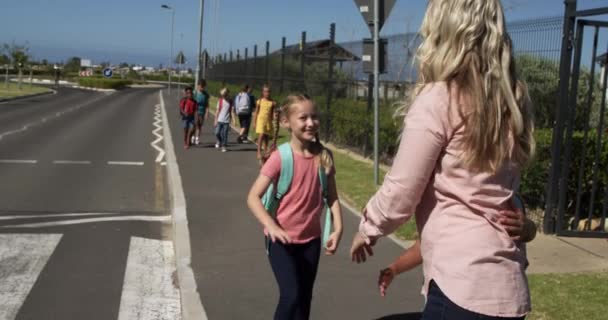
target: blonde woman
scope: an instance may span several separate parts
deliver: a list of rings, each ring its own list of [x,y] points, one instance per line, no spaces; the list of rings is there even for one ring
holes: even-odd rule
[[[505,30],[503,9],[499,0],[430,0],[420,32],[424,40],[418,52],[419,77],[411,105],[408,109],[398,152],[391,170],[380,189],[367,204],[359,229],[353,240],[351,255],[354,261],[363,262],[378,238],[389,234],[415,214],[419,234],[425,280],[422,292],[428,297],[422,319],[523,319],[530,310],[529,289],[524,271],[526,262],[525,249],[521,240],[514,239],[507,228],[501,224],[503,211],[512,209],[512,198],[519,183],[521,169],[534,153],[533,127],[529,98],[524,84],[516,77],[511,40]]]

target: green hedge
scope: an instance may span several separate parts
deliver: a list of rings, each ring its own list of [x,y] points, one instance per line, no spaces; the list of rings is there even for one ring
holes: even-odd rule
[[[78,82],[80,86],[96,88],[109,89],[121,89],[133,83],[131,80],[114,79],[110,79],[94,77],[81,77],[83,78],[78,78]]]

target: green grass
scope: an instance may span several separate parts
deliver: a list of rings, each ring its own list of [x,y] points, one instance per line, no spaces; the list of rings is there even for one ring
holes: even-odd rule
[[[598,273],[572,274],[555,274],[529,275],[529,282],[531,290],[532,307],[534,311],[526,318],[530,320],[551,320],[555,319],[566,320],[576,320],[580,319],[593,320],[608,319],[608,272],[602,272]]]
[[[378,187],[373,183],[373,166],[366,162],[355,159],[341,152],[335,151],[334,156],[336,171],[336,181],[341,198],[343,202],[345,201],[355,208],[360,213],[362,208],[366,205],[368,201],[375,193]],[[399,228],[395,233],[399,238],[407,240],[414,240],[418,236],[414,219],[412,219]],[[287,141],[289,137],[288,132],[284,129],[280,129],[279,134],[278,144]],[[217,102],[217,97],[210,97],[210,108],[214,113]],[[386,171],[380,169],[380,176],[384,177]]]
[[[4,82],[0,83],[0,99],[11,98],[22,96],[29,95],[46,92],[50,92],[50,89],[44,87],[38,86],[30,86],[28,82],[24,81],[21,86],[21,90],[18,89],[18,84],[16,83],[9,82],[9,86],[7,90]]]

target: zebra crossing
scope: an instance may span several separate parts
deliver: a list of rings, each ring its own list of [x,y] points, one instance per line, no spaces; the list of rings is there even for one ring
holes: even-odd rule
[[[117,319],[123,320],[174,319],[181,319],[180,298],[175,277],[175,262],[173,252],[173,242],[166,240],[159,240],[135,236],[129,238],[128,256],[124,265],[124,275],[119,303]],[[64,239],[63,234],[19,233],[0,234],[0,320],[8,320],[26,318],[30,317],[20,317],[20,311],[26,300],[31,293],[40,275],[60,244]],[[70,270],[65,270],[64,276],[70,275]],[[95,310],[91,310],[91,315],[95,314]],[[47,319],[55,319],[51,316]]]

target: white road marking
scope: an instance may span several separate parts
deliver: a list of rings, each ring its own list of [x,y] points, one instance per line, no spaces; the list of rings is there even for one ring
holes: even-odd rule
[[[34,284],[63,235],[57,234],[0,234],[0,319],[14,319]]]
[[[163,128],[167,153],[167,174],[171,191],[172,203],[173,224],[176,262],[177,268],[177,276],[179,283],[182,315],[184,319],[192,319],[209,320],[202,303],[191,265],[191,250],[185,197],[178,165],[177,162],[171,133],[167,119],[167,115],[162,90],[159,93],[162,114]]]
[[[31,219],[42,218],[46,218],[69,217],[92,216],[118,215],[122,213],[110,212],[87,212],[85,213],[69,213],[53,214],[51,213],[47,214],[25,215],[0,215],[0,221],[5,220]]]
[[[18,160],[6,159],[2,159],[4,160],[0,160],[0,164],[36,164],[37,162],[37,160]]]
[[[0,228],[4,229],[9,228],[37,228],[52,227],[70,225],[90,223],[104,222],[125,221],[132,221],[155,222],[167,222],[171,221],[171,216],[153,216],[133,215],[131,216],[103,217],[97,218],[89,218],[66,220],[61,221],[47,222],[24,224],[9,225],[1,226]]]
[[[150,145],[159,152],[155,161],[158,163],[162,161],[165,155],[165,151],[160,146],[156,145],[163,140],[163,136],[159,132],[163,130],[162,123],[162,116],[161,111],[160,104],[155,105],[155,113],[154,120],[153,124],[155,128],[151,133],[157,137]]]
[[[165,162],[161,162],[160,164],[161,166],[165,166],[168,164]]]
[[[123,285],[118,320],[159,320],[164,319],[168,320],[181,319],[180,297],[178,289],[173,285],[173,274],[175,270],[173,247],[172,242],[159,240],[132,237],[130,243],[126,270]]]
[[[83,161],[65,160],[56,160],[52,162],[54,163],[52,164],[73,164],[88,165],[92,163],[91,161]]]
[[[119,165],[136,166],[143,166],[144,164],[144,162],[140,162],[122,161],[107,161],[108,165]]]

